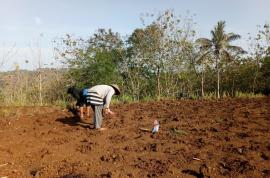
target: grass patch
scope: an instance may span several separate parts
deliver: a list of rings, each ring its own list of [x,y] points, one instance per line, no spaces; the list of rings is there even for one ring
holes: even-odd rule
[[[264,97],[264,95],[259,93],[260,94],[248,93],[236,92],[236,97],[241,98],[257,98]]]
[[[188,132],[180,129],[175,128],[171,128],[170,131],[173,135],[181,136],[184,135],[188,135]]]
[[[1,118],[16,117],[17,115],[17,111],[13,109],[9,108],[0,108],[0,118]]]

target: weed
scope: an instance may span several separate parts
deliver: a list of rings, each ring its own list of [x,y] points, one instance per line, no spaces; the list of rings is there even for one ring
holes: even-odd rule
[[[175,135],[181,136],[182,135],[188,135],[188,132],[185,131],[180,129],[175,128],[171,128],[170,131],[172,133]]]

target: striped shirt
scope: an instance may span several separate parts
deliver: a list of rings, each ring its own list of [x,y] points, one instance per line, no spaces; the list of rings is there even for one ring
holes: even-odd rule
[[[90,103],[92,105],[104,105],[105,108],[108,108],[110,104],[112,96],[116,93],[115,92],[114,88],[108,85],[97,85],[93,87],[89,89],[88,88],[88,93],[86,97],[87,101],[87,103]]]

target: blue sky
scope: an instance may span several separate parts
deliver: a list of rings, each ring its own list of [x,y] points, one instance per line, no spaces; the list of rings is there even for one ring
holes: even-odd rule
[[[4,64],[0,66],[0,70],[11,70],[15,68],[15,63],[17,63],[23,68],[32,69],[37,67],[38,48],[41,50],[43,64],[54,63],[52,48],[52,40],[58,37],[62,37],[67,33],[71,33],[78,37],[86,37],[93,33],[99,28],[110,28],[114,31],[123,35],[130,34],[134,29],[142,26],[140,19],[141,13],[157,13],[169,9],[174,10],[175,14],[185,16],[187,11],[195,15],[193,19],[197,24],[196,29],[198,33],[198,37],[208,37],[215,24],[220,20],[226,20],[226,31],[239,34],[244,38],[238,43],[247,48],[246,38],[248,33],[255,35],[258,29],[256,25],[262,25],[265,23],[270,23],[270,0],[95,0],[0,0],[0,62],[4,60]],[[30,60],[27,65],[24,60]]]

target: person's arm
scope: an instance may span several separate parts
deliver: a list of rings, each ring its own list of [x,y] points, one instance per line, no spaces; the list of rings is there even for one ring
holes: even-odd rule
[[[113,96],[115,92],[114,89],[113,89],[109,90],[109,91],[105,98],[105,103],[104,108],[109,108],[112,96]]]
[[[109,90],[108,94],[106,95],[104,108],[105,108],[105,113],[108,114],[114,115],[114,112],[111,111],[109,107],[110,105],[111,99],[115,92],[114,89],[110,89],[112,90]]]

